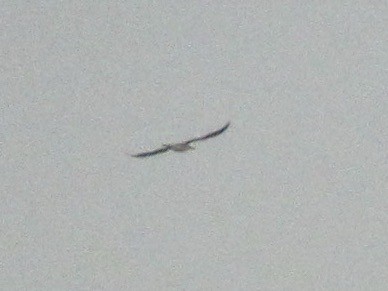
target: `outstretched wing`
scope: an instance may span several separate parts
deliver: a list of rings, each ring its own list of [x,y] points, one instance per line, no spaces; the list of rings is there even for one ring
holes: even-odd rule
[[[203,140],[217,136],[224,132],[228,127],[229,127],[230,123],[229,121],[226,125],[219,129],[213,132],[212,132],[200,137],[191,139],[184,142],[185,143],[187,144],[190,143],[197,141]]]
[[[141,158],[150,156],[165,152],[169,150],[169,147],[165,147],[152,151],[146,152],[133,155],[130,156],[134,157],[138,157]]]

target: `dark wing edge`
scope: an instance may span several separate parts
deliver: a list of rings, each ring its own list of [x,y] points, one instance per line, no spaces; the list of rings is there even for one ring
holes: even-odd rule
[[[164,147],[153,151],[146,152],[133,155],[130,156],[135,157],[140,158],[147,157],[161,153],[168,151],[169,149],[168,147]]]
[[[218,130],[215,131],[207,134],[203,136],[196,138],[185,141],[186,144],[197,141],[203,140],[217,136],[224,132],[230,125],[230,122],[227,123],[227,124]]]

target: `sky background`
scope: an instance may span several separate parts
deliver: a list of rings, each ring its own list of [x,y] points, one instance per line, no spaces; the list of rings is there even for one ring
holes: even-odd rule
[[[388,3],[384,1],[158,1],[1,1],[0,20],[0,277],[1,290],[386,290],[388,283]],[[232,125],[223,135],[196,145],[196,150],[185,153],[167,153],[146,159],[135,159],[127,155],[200,135],[223,126],[229,120]]]

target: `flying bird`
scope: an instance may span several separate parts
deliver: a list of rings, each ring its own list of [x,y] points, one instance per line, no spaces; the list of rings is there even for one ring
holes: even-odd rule
[[[218,136],[222,133],[229,127],[230,123],[229,121],[228,123],[221,128],[215,131],[209,133],[203,136],[191,139],[180,143],[164,144],[161,148],[151,151],[132,155],[132,157],[143,158],[143,157],[147,157],[166,152],[170,150],[177,152],[184,152],[186,151],[195,149],[191,144],[191,143],[199,141]]]

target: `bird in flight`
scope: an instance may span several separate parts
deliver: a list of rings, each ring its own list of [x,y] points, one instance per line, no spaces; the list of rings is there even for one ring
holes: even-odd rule
[[[229,127],[230,123],[229,121],[228,123],[221,128],[215,131],[209,133],[203,136],[195,138],[179,143],[168,144],[164,144],[161,148],[151,151],[132,155],[132,157],[143,158],[143,157],[147,157],[166,152],[170,150],[177,152],[184,152],[186,151],[195,149],[194,147],[190,145],[191,143],[199,141],[218,136],[222,133]]]

